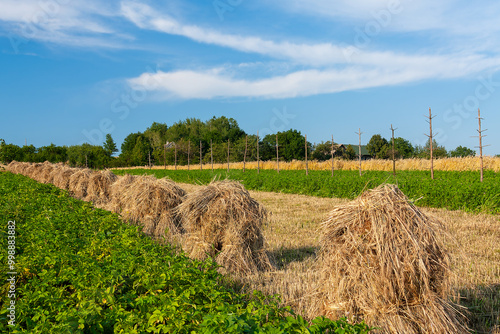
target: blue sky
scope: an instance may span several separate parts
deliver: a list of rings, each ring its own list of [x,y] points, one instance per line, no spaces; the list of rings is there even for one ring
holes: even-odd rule
[[[438,142],[450,150],[460,145],[471,147],[477,146],[477,109],[481,108],[484,126],[487,130],[485,154],[500,154],[500,2],[494,1],[420,0],[276,0],[272,2],[259,0],[153,1],[1,0],[0,5],[0,105],[1,111],[0,138],[18,145],[72,145],[84,142],[100,145],[109,132],[119,145],[130,132],[144,131],[153,121],[169,124],[191,117],[205,120],[215,116],[233,117],[247,133],[267,134],[294,128],[307,135],[311,142],[328,141],[333,133],[336,143],[358,143],[356,132],[361,127],[363,144],[375,133],[389,138],[391,123],[397,129],[396,134],[416,144],[424,144],[428,127],[425,117],[430,106],[436,116],[433,121]]]

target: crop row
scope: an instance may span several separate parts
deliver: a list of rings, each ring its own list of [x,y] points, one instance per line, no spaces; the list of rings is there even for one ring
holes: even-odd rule
[[[335,322],[322,318],[315,319],[311,325],[285,308],[280,308],[276,299],[258,294],[251,296],[235,292],[225,277],[217,273],[217,266],[211,261],[193,261],[168,246],[158,244],[138,231],[136,226],[125,224],[116,215],[70,197],[63,191],[51,185],[38,183],[23,176],[1,172],[0,177],[0,215],[5,221],[1,223],[0,262],[5,267],[8,262],[8,235],[15,235],[13,263],[15,275],[4,270],[0,274],[2,284],[0,290],[0,332],[25,333],[240,333],[320,333],[329,328],[331,332],[366,333],[366,325],[349,325],[343,319]],[[13,285],[6,280],[13,275],[15,279],[14,295],[7,293]],[[7,220],[15,222],[15,229],[8,229]],[[7,326],[14,314],[15,326]]]
[[[434,180],[429,179],[429,172],[419,171],[401,171],[394,177],[391,173],[380,171],[367,171],[360,177],[357,171],[335,171],[334,177],[327,171],[311,171],[307,177],[303,171],[287,170],[278,172],[270,170],[262,170],[258,174],[256,170],[239,170],[217,170],[213,172],[209,170],[160,170],[133,169],[131,170],[115,170],[115,174],[152,174],[159,178],[166,176],[177,182],[207,184],[214,178],[227,178],[241,181],[247,189],[309,195],[322,197],[355,198],[365,190],[374,188],[383,183],[395,183],[417,205],[422,206],[474,212],[500,213],[500,174],[490,171],[485,172],[485,182],[479,182],[479,172],[436,171]]]

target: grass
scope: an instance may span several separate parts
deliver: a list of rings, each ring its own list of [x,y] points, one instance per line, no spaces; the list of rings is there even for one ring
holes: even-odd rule
[[[304,195],[251,191],[251,195],[263,204],[270,212],[270,220],[263,230],[270,252],[274,254],[278,261],[278,269],[273,272],[233,277],[235,286],[243,285],[247,292],[257,288],[267,294],[280,294],[282,298],[282,306],[289,305],[300,314],[304,314],[308,319],[312,317],[309,310],[311,296],[309,292],[317,279],[315,271],[311,270],[315,259],[315,252],[319,245],[319,224],[334,206],[346,202],[347,199],[313,197]],[[500,333],[500,219],[498,215],[490,215],[482,213],[470,213],[432,208],[423,208],[424,213],[435,215],[446,225],[450,235],[447,245],[452,255],[455,293],[452,297],[470,311],[470,326],[476,333]],[[193,178],[194,171],[187,173],[174,173],[187,178],[192,182],[201,181],[197,178]],[[179,184],[182,188],[189,192],[200,186],[191,184]],[[205,178],[210,179],[212,173],[206,173]],[[19,209],[11,205],[12,213]],[[10,206],[7,200],[4,205]],[[498,176],[491,174],[492,178]],[[499,194],[493,191],[493,195]]]
[[[140,169],[123,170],[113,170],[120,175],[127,173],[134,174],[152,174],[159,178],[166,176],[177,182],[200,184],[207,184],[215,177],[223,179],[228,178],[241,181],[247,189],[317,196],[353,199],[362,193],[366,188],[374,188],[385,182],[396,183],[403,192],[419,206],[441,208],[474,212],[500,213],[500,174],[489,171],[485,173],[485,182],[479,182],[479,172],[468,172],[436,171],[435,180],[431,180],[428,172],[418,171],[401,171],[395,177],[390,173],[382,171],[367,171],[360,177],[357,171],[337,171],[333,178],[328,171],[311,171],[307,177],[304,171],[294,170],[289,170],[278,172],[271,170],[263,170],[259,173],[255,170],[232,170],[228,172],[224,170],[189,170],[162,170],[156,169],[150,170]]]

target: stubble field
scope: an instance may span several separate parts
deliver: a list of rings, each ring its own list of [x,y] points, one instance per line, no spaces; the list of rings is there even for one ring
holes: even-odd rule
[[[262,230],[266,239],[269,252],[275,257],[278,270],[271,272],[235,277],[250,290],[257,289],[265,293],[281,295],[283,304],[291,306],[300,314],[311,317],[311,295],[307,292],[312,290],[317,278],[314,268],[315,254],[319,246],[320,224],[327,216],[329,211],[337,205],[349,202],[345,199],[323,198],[290,194],[250,191],[251,195],[265,206],[271,212],[268,225]],[[500,333],[500,220],[499,215],[475,214],[439,209],[420,208],[425,214],[436,216],[446,227],[449,234],[447,244],[453,263],[455,301],[468,308],[471,329],[479,333]],[[189,193],[202,186],[183,183],[179,185]]]

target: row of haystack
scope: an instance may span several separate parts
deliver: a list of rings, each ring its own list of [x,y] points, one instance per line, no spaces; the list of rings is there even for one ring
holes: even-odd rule
[[[56,165],[48,163],[34,164],[13,162],[7,167],[10,171],[28,176],[40,182],[53,184],[79,199],[92,202],[96,207],[103,208],[121,215],[124,221],[142,226],[143,233],[158,238],[163,238],[170,242],[180,242],[184,250],[193,258],[202,260],[208,257],[214,258],[216,262],[228,271],[248,273],[272,268],[271,262],[264,248],[264,240],[261,229],[267,217],[266,212],[262,205],[253,199],[245,188],[239,182],[223,181],[213,182],[209,185],[187,195],[176,183],[166,178],[158,179],[152,176],[137,176],[127,175],[119,177],[109,171],[94,171],[90,169],[69,168],[61,164]]]
[[[354,321],[363,321],[378,328],[377,333],[467,333],[465,318],[447,298],[450,292],[450,261],[442,241],[443,227],[435,218],[427,216],[417,209],[396,186],[384,185],[376,189],[368,191],[355,200],[334,209],[322,224],[321,247],[314,270],[320,270],[320,278],[312,292],[314,313],[335,319],[345,316]],[[92,201],[100,206],[121,214],[126,221],[142,224],[145,233],[156,236],[180,235],[184,251],[194,258],[203,259],[210,256],[228,271],[248,273],[273,268],[265,249],[261,229],[268,215],[261,204],[254,200],[241,184],[228,181],[213,182],[188,195],[172,181],[146,176],[125,176],[118,178],[108,171],[94,172],[85,169],[74,171],[69,178],[68,189],[74,196]],[[70,175],[65,166],[53,166],[61,171],[53,176],[55,184],[57,175]],[[8,165],[14,171],[27,171],[29,167]]]

